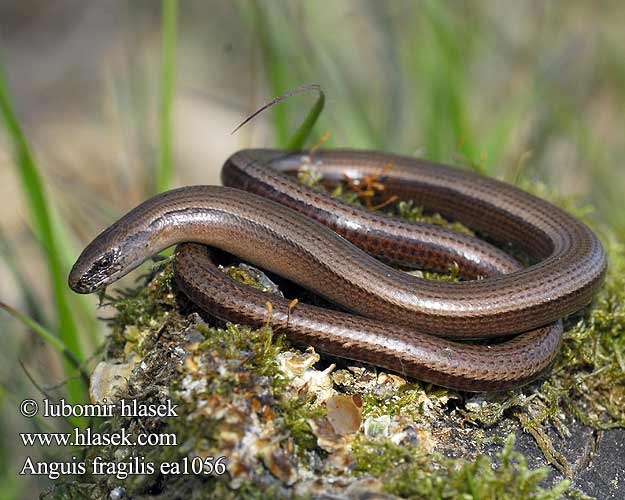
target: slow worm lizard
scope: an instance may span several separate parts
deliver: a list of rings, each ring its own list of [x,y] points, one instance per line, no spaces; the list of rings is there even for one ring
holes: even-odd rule
[[[585,224],[553,205],[508,184],[470,172],[407,157],[367,151],[345,150],[318,151],[312,155],[271,150],[242,150],[228,159],[222,171],[223,186],[189,186],[165,192],[145,201],[95,238],[83,251],[69,275],[69,286],[78,293],[91,293],[116,280],[159,251],[179,243],[174,264],[175,279],[181,291],[206,312],[225,320],[257,325],[267,322],[267,301],[273,305],[269,321],[296,342],[314,346],[320,352],[376,365],[445,387],[469,391],[495,391],[521,386],[536,378],[553,360],[562,340],[562,318],[587,305],[603,281],[607,261],[600,241]],[[376,175],[388,163],[391,167],[380,180],[386,196],[392,194],[460,222],[503,247],[510,245],[524,253],[533,262],[527,267],[484,241],[430,224],[409,222],[348,204],[298,182],[292,174],[306,163],[322,174],[325,183],[334,184],[347,175],[355,179]],[[290,312],[288,300],[236,283],[215,267],[208,246],[218,248],[294,282],[344,308],[340,311],[300,303]],[[387,264],[445,271],[455,262],[464,280],[456,283],[423,279],[391,267]],[[489,339],[486,345],[469,344],[450,339]]]

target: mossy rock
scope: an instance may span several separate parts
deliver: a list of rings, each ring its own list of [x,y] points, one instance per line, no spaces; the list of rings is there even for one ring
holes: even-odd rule
[[[114,298],[111,304],[117,309],[103,362],[108,363],[134,363],[126,384],[112,390],[115,397],[157,404],[172,399],[178,406],[178,417],[166,419],[114,417],[101,424],[103,429],[176,434],[178,446],[148,447],[96,447],[85,450],[87,456],[123,462],[140,456],[149,462],[179,462],[185,458],[227,456],[228,473],[221,475],[190,474],[186,475],[142,474],[123,477],[89,475],[57,484],[44,498],[124,498],[413,498],[486,499],[625,498],[625,430],[625,254],[623,245],[608,229],[596,227],[609,253],[609,268],[606,284],[592,305],[566,320],[566,332],[562,350],[552,368],[542,378],[521,389],[490,395],[474,395],[447,390],[341,360],[325,358],[310,366],[318,357],[303,346],[293,346],[277,331],[221,323],[195,309],[175,287],[170,263],[165,263],[146,286]],[[351,410],[362,422],[359,432],[346,434],[328,417],[328,401],[337,395],[351,396],[356,402]],[[586,213],[535,184],[527,187],[587,219]],[[395,209],[403,217],[426,217],[415,207],[406,204]],[[255,278],[244,270],[229,274],[248,283]],[[456,279],[453,275],[432,278]]]

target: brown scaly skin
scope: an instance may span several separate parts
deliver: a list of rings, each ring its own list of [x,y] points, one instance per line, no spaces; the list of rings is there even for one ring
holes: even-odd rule
[[[90,293],[115,280],[158,251],[178,243],[195,242],[217,247],[299,284],[361,316],[301,305],[295,307],[285,331],[294,339],[314,346],[323,352],[376,365],[451,388],[474,391],[500,390],[523,385],[540,374],[557,353],[563,331],[559,319],[587,305],[602,281],[606,266],[605,254],[597,238],[587,226],[557,207],[504,183],[467,172],[406,157],[365,151],[331,150],[308,156],[271,150],[247,150],[236,153],[226,163],[222,172],[223,183],[235,187],[191,186],[163,193],[143,203],[101,234],[85,250],[70,273],[69,284],[77,292]],[[478,240],[446,229],[398,220],[346,204],[298,183],[288,175],[307,161],[331,182],[347,174],[354,178],[376,174],[389,161],[393,166],[383,180],[386,195],[397,194],[460,222],[500,242],[514,244],[538,263],[524,269],[509,256]],[[216,271],[205,248],[185,244],[177,253],[174,275],[183,292],[206,311],[227,320],[259,324],[266,321],[268,296],[236,284]],[[420,279],[387,266],[360,248],[386,261],[444,271],[456,261],[464,278],[485,275],[487,279],[450,283]],[[492,346],[471,346],[438,338],[487,338],[523,333],[515,338]],[[286,323],[288,302],[269,296],[274,308],[271,322],[277,326]]]

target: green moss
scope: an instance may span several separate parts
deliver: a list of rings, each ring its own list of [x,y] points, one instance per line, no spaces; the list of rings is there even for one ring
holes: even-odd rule
[[[393,209],[388,212],[389,215],[399,217],[414,222],[420,222],[432,224],[437,226],[449,228],[470,236],[475,236],[474,232],[464,225],[458,222],[450,222],[439,214],[438,213],[430,214],[425,214],[423,207],[417,206],[411,201],[399,201]]]
[[[250,268],[244,268],[241,266],[229,266],[226,271],[226,274],[231,278],[236,281],[264,292],[269,292],[270,290],[266,284],[262,282],[258,274],[250,272]]]
[[[274,336],[271,328],[267,326],[257,329],[253,329],[249,327],[228,323],[224,329],[211,328],[202,323],[195,326],[204,335],[205,339],[194,352],[218,360],[223,364],[233,364],[250,372],[254,375],[271,377],[275,388],[283,387],[287,381],[278,365],[277,356],[285,347],[283,335]],[[231,383],[238,383],[238,379],[232,379]],[[224,380],[223,376],[219,379]]]
[[[168,321],[180,321],[180,316],[177,312],[178,306],[172,282],[173,268],[170,259],[156,265],[153,271],[153,277],[146,286],[118,291],[114,296],[106,296],[103,305],[111,305],[116,311],[116,315],[110,320],[111,334],[108,340],[109,355],[116,357],[126,357],[122,355],[134,352],[139,355],[143,355],[143,342],[151,332],[158,330]]]
[[[282,335],[275,334],[269,326],[258,329],[252,329],[246,326],[227,324],[224,329],[211,328],[201,323],[195,327],[204,335],[205,340],[193,348],[193,357],[203,363],[205,370],[200,369],[199,373],[208,380],[205,388],[195,394],[188,408],[188,413],[193,413],[197,401],[215,394],[226,398],[233,393],[246,394],[252,399],[263,393],[272,403],[266,412],[275,422],[287,432],[298,448],[305,449],[316,447],[316,439],[308,423],[309,419],[319,417],[322,412],[305,393],[296,397],[288,391],[289,380],[278,364],[278,355],[289,347]],[[198,434],[192,427],[188,427],[181,432],[191,437]],[[183,380],[179,382],[178,390],[184,390]],[[203,427],[206,423],[206,419],[201,419]]]
[[[284,420],[284,425],[300,451],[313,450],[323,459],[327,454],[317,446],[317,438],[312,431],[309,421],[318,419],[325,416],[325,411],[323,407],[314,404],[312,398],[291,398],[285,394],[281,408],[279,413]]]
[[[384,491],[404,498],[427,499],[460,499],[465,498],[521,500],[534,499],[548,500],[560,498],[568,489],[569,483],[566,479],[553,487],[546,489],[540,486],[549,474],[549,470],[545,468],[529,469],[525,458],[513,450],[515,436],[511,435],[506,441],[503,450],[497,454],[496,466],[485,456],[478,456],[473,462],[462,459],[451,459],[436,453],[427,454],[420,447],[398,446],[387,440],[379,443],[360,440],[354,448],[354,457],[357,463],[355,471],[360,474],[369,474],[379,478],[384,482]]]
[[[298,170],[297,177],[298,181],[303,184],[311,188],[318,190],[323,190],[321,183],[323,180],[322,174],[313,168],[306,166]]]
[[[393,417],[398,416],[405,416],[417,421],[427,417],[431,409],[444,407],[449,399],[450,391],[436,387],[431,387],[426,396],[425,388],[431,385],[417,381],[415,382],[408,382],[395,390],[385,392],[381,394],[373,392],[366,392],[362,395],[363,399],[363,417],[375,417],[386,415]]]
[[[474,232],[464,225],[458,222],[451,222],[446,219],[437,213],[431,214],[426,214],[423,207],[415,205],[413,201],[398,201],[397,203],[389,204],[389,208],[385,208],[385,213],[390,216],[396,216],[414,222],[429,223],[437,226],[449,228],[471,236],[475,236]],[[330,195],[345,202],[364,208],[365,206],[355,190],[342,183],[337,183],[329,192]],[[307,186],[319,190],[323,190],[323,178],[321,174],[313,169],[308,168],[300,171],[298,175],[298,180]],[[382,197],[381,203],[384,203],[388,198]]]

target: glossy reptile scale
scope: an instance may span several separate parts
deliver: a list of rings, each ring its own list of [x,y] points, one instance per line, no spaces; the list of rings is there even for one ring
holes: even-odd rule
[[[536,378],[554,359],[562,338],[561,318],[587,305],[602,282],[607,262],[600,242],[586,225],[551,204],[504,183],[453,168],[401,156],[365,151],[341,150],[320,151],[311,156],[272,150],[243,150],[229,158],[221,172],[224,186],[190,186],[162,193],[135,208],[102,233],[81,254],[69,276],[70,287],[78,293],[90,293],[113,282],[162,249],[181,242],[174,261],[175,278],[180,289],[202,309],[222,319],[258,325],[268,320],[267,301],[272,302],[271,324],[281,327],[294,341],[314,346],[318,351],[379,366],[443,386],[468,391],[494,391],[520,386]],[[524,269],[505,253],[480,240],[447,229],[402,220],[353,206],[302,185],[291,174],[307,164],[320,172],[328,183],[338,182],[346,175],[356,179],[377,174],[388,162],[392,166],[382,180],[386,195],[395,194],[458,221],[504,245],[510,244],[526,253],[536,263]],[[341,312],[300,303],[289,313],[289,301],[234,282],[215,267],[209,248],[193,242],[219,248],[292,281],[352,312]],[[422,279],[391,267],[382,262],[445,271],[456,261],[464,278],[487,277],[452,283]],[[513,339],[481,346],[441,338],[480,339],[515,335]]]

